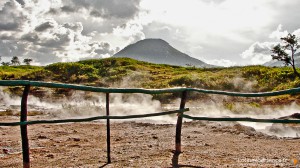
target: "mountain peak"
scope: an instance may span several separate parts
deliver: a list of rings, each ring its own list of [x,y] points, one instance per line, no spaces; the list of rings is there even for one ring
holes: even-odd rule
[[[152,39],[145,39],[129,45],[114,55],[113,57],[125,57],[132,58],[138,60],[143,61],[160,64],[167,64],[171,65],[184,66],[191,65],[197,67],[211,67],[211,65],[209,65],[195,58],[191,57],[186,54],[181,52],[174,48],[167,42],[165,40],[159,39],[154,39],[150,38]]]
[[[162,39],[158,38],[146,38],[148,39],[144,39],[136,42],[135,44],[142,43],[151,43],[160,44],[169,45],[169,43]]]
[[[158,38],[146,38],[148,39],[144,39],[137,42],[137,43],[140,42],[138,43],[143,42],[159,42],[168,44],[165,40]]]

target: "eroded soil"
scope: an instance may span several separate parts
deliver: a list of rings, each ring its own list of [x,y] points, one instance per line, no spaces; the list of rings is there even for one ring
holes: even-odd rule
[[[28,126],[28,132],[30,147],[30,152],[31,166],[35,168],[56,167],[103,167],[107,168],[118,167],[172,167],[172,160],[175,143],[175,125],[171,124],[153,124],[136,121],[129,121],[125,122],[111,122],[111,154],[112,164],[106,164],[106,126],[105,122],[72,123],[64,124],[56,124],[32,125]],[[295,167],[296,162],[300,157],[300,139],[294,138],[280,138],[273,136],[266,135],[256,131],[252,128],[243,126],[237,123],[199,122],[183,122],[182,135],[182,148],[183,152],[179,157],[179,161],[180,167]],[[20,131],[19,127],[0,127],[0,167],[22,167],[22,159]],[[18,120],[18,117],[12,116],[3,116],[0,120],[6,122]]]

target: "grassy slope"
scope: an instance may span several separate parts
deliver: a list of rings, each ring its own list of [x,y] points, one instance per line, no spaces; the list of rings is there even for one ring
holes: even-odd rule
[[[89,60],[66,63],[56,63],[44,67],[30,66],[0,66],[0,79],[20,79],[33,80],[48,81],[89,85],[95,86],[114,87],[121,87],[158,88],[181,87],[191,87],[218,90],[244,92],[257,92],[281,90],[300,86],[300,80],[294,76],[291,68],[287,67],[277,67],[275,68],[260,66],[232,67],[228,68],[211,68],[207,69],[199,68],[173,66],[147,63],[127,58],[106,58],[108,59]]]
[[[0,78],[3,80],[8,80],[19,79],[23,76],[25,76],[41,70],[43,69],[43,67],[33,66],[26,66],[22,65],[20,66],[0,66]]]

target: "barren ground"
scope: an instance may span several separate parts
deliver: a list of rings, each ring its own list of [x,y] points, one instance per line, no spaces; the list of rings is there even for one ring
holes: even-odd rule
[[[112,164],[106,164],[106,126],[105,122],[98,122],[34,125],[28,126],[30,150],[31,167],[42,167],[103,167],[107,168],[118,167],[172,167],[172,161],[175,137],[175,125],[169,124],[156,124],[144,123],[137,121],[129,121],[125,122],[111,122],[111,152]],[[180,156],[179,162],[182,167],[295,167],[293,160],[300,158],[300,139],[290,138],[279,138],[267,135],[257,132],[252,128],[243,126],[237,123],[199,122],[184,122],[182,132],[182,148],[183,152]],[[0,127],[0,167],[22,167],[22,159],[20,135],[20,131],[19,127]],[[4,122],[17,121],[19,117],[11,116],[2,116],[0,120]]]

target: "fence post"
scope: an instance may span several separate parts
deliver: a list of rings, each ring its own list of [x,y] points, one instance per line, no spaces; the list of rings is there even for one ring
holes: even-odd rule
[[[181,138],[182,122],[183,118],[182,116],[183,112],[179,113],[178,114],[178,115],[176,127],[175,144],[175,149],[172,160],[172,166],[175,167],[179,167],[178,164],[179,154],[180,156],[181,150]],[[186,101],[187,99],[187,91],[183,91],[182,93],[180,105],[180,110],[185,108]]]
[[[111,159],[110,152],[111,152],[110,145],[110,121],[111,120],[107,119],[107,163],[111,163]],[[109,93],[106,93],[106,116],[107,116],[111,115],[109,113],[109,105],[110,101],[109,98]]]
[[[21,134],[22,144],[23,162],[23,168],[30,168],[30,161],[29,150],[29,146],[27,130],[27,125],[20,125]],[[30,88],[30,85],[25,85],[22,97],[21,103],[21,107],[20,122],[28,121],[27,120],[27,101]]]

